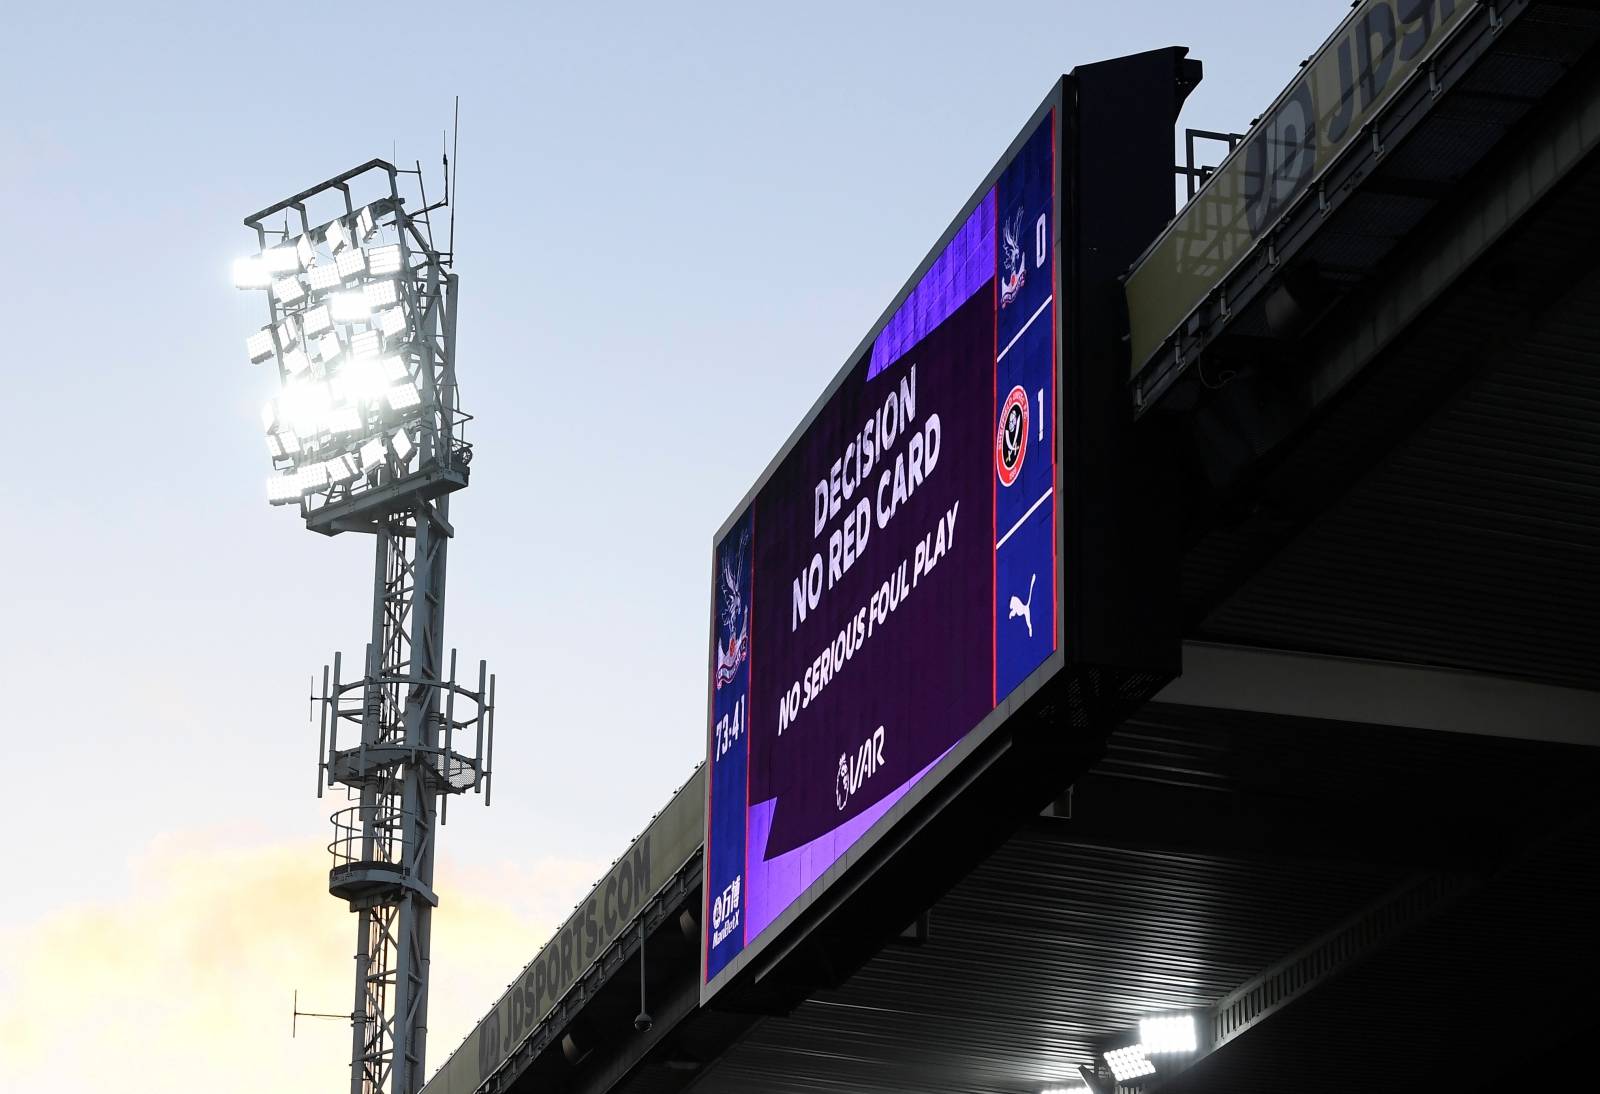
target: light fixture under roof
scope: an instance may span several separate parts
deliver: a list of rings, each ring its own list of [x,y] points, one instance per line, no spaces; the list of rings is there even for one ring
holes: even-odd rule
[[[1149,1058],[1143,1044],[1134,1044],[1126,1047],[1108,1051],[1103,1054],[1106,1063],[1112,1072],[1114,1079],[1119,1083],[1155,1073],[1156,1068]]]
[[[370,207],[364,206],[357,215],[357,228],[361,241],[369,240],[376,230],[376,225]]]
[[[1197,1050],[1197,1032],[1194,1015],[1187,1013],[1145,1017],[1140,1020],[1140,1043],[1147,1054],[1192,1052]]]

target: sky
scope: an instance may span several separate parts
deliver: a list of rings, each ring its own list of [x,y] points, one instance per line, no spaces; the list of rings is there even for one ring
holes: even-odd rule
[[[0,656],[12,671],[8,708],[22,744],[9,785],[9,899],[0,903],[0,1089],[168,1091],[226,1082],[236,1092],[343,1087],[349,1027],[308,1018],[291,1039],[291,1009],[349,1011],[355,920],[325,889],[332,798],[317,799],[307,681],[337,650],[360,651],[370,610],[371,539],[310,535],[290,509],[268,507],[258,409],[276,379],[247,361],[243,339],[265,320],[263,297],[231,288],[231,260],[255,250],[242,216],[376,155],[424,165],[432,192],[455,95],[460,97],[456,254],[461,283],[458,369],[475,449],[471,488],[454,500],[446,643],[499,674],[494,807],[458,802],[440,839],[433,955],[430,1072],[703,756],[711,537],[1063,70],[1125,53],[1186,44],[1207,70],[1179,125],[1243,130],[1348,10],[1346,1],[955,2],[799,4],[33,4],[10,15],[0,91],[0,207],[12,260],[0,266],[0,290],[11,303],[2,369],[8,459],[0,478],[0,568],[7,580]]]

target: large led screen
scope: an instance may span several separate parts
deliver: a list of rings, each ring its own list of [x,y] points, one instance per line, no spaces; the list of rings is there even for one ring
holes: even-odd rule
[[[876,837],[875,826],[1058,649],[1056,409],[1056,111],[1048,108],[914,281],[714,544],[703,989],[709,996],[823,887],[843,857]]]

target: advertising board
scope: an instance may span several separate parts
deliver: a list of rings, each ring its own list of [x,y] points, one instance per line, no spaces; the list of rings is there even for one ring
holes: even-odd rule
[[[1422,70],[1471,5],[1464,0],[1362,0],[1252,128],[1246,139],[1229,155],[1129,273],[1126,291],[1132,321],[1130,367],[1136,375],[1208,294],[1312,187],[1338,155],[1367,133],[1367,123],[1413,74]]]
[[[1058,302],[1060,89],[1037,112],[715,540],[709,673],[707,837],[702,995],[708,999],[822,892],[855,855],[881,836],[897,803],[944,776],[958,747],[1000,720],[996,712],[1061,666],[1063,635],[1059,590],[1061,504],[1056,430],[1063,318]]]

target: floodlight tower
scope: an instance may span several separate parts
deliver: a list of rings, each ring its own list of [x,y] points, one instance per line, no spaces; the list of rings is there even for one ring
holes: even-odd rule
[[[329,889],[358,915],[350,1094],[414,1094],[423,1087],[436,821],[446,818],[448,796],[470,790],[490,796],[495,683],[480,660],[474,689],[457,682],[454,650],[445,664],[443,640],[450,494],[467,486],[472,449],[464,438],[455,367],[457,278],[450,249],[435,248],[430,214],[449,202],[427,203],[421,173],[373,160],[244,218],[257,237],[259,253],[236,264],[236,284],[267,291],[268,323],[247,340],[252,362],[274,362],[282,388],[263,413],[274,472],[267,483],[270,504],[296,504],[309,529],[330,536],[351,531],[374,535],[376,550],[370,637],[359,673],[346,680],[340,654],[322,671],[317,789],[342,783],[353,806],[335,812]],[[402,192],[402,178],[418,195],[412,213]],[[341,748],[341,722],[359,729]]]

